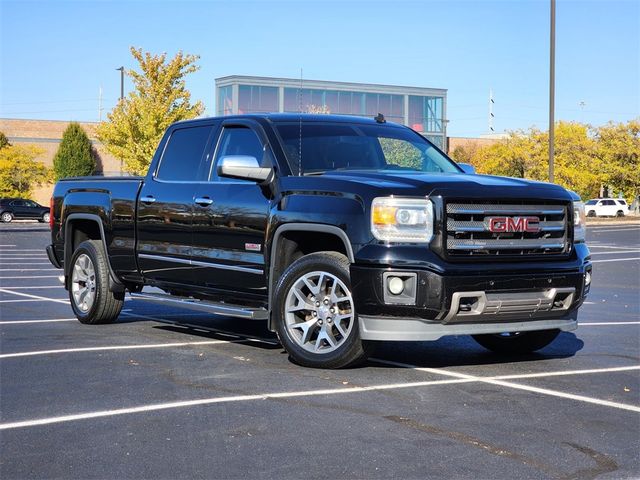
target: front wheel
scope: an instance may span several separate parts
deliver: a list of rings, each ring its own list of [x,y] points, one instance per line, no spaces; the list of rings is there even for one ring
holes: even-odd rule
[[[304,256],[296,261],[285,271],[276,288],[274,313],[277,334],[283,346],[296,363],[307,367],[336,369],[357,364],[367,357],[367,345],[360,339],[358,322],[351,290],[349,271],[349,261],[345,256],[335,252],[320,252]]]
[[[594,210],[590,210],[587,214],[588,217],[596,217],[596,212]]]
[[[118,317],[123,305],[124,294],[111,292],[109,288],[109,275],[108,260],[102,242],[98,240],[88,240],[81,243],[72,255],[71,262],[72,266],[69,281],[69,296],[72,307],[77,319],[83,324],[102,324],[114,322]]]
[[[618,217],[622,217],[624,216],[624,212],[620,210],[621,211],[617,211],[616,216]]]
[[[50,213],[44,213],[40,219],[38,220],[42,223],[49,223],[50,217]]]
[[[539,331],[516,332],[497,334],[485,334],[472,336],[475,341],[487,349],[500,354],[526,354],[543,348],[553,342],[560,332],[559,330],[541,330]]]

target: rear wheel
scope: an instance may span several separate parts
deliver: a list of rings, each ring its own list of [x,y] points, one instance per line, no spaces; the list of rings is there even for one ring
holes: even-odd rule
[[[622,217],[624,216],[624,212],[620,210],[618,212],[617,210],[616,216],[618,217]]]
[[[356,364],[364,360],[368,352],[367,346],[360,338],[358,321],[351,292],[349,272],[349,261],[345,256],[335,252],[321,252],[307,255],[297,260],[285,271],[276,288],[275,308],[273,314],[277,315],[276,322],[276,330],[281,343],[294,361],[302,366],[320,368],[340,368]]]
[[[4,212],[0,217],[3,223],[10,223],[13,219],[13,215],[9,212]]]
[[[596,212],[594,210],[590,210],[587,214],[588,217],[594,217],[596,216]]]
[[[487,349],[500,354],[523,354],[532,352],[543,348],[553,342],[560,332],[559,330],[542,330],[538,331],[518,332],[495,334],[472,335],[475,341]]]
[[[69,286],[69,296],[74,313],[79,321],[86,324],[102,324],[115,322],[123,306],[124,293],[114,293],[109,290],[109,272],[106,254],[101,241],[97,240],[89,240],[81,243],[75,251],[71,259],[72,268],[70,273]]]

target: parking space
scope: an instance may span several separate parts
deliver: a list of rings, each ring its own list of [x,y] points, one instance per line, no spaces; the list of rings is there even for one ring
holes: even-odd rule
[[[588,301],[581,310],[579,330],[562,334],[554,343],[537,354],[506,358],[485,351],[468,337],[448,337],[435,342],[388,343],[379,345],[373,358],[363,367],[336,371],[304,369],[293,364],[263,323],[224,318],[127,300],[119,321],[113,325],[85,326],[74,320],[66,294],[56,277],[61,273],[48,263],[44,249],[49,236],[45,226],[24,224],[0,226],[0,478],[257,478],[347,478],[637,478],[640,472],[640,225],[589,227],[588,238],[594,261],[593,285]]]

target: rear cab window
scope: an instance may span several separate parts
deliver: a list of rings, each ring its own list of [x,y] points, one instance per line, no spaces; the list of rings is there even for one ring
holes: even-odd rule
[[[202,125],[175,129],[171,134],[162,154],[155,176],[158,180],[174,182],[193,181],[198,181],[202,159],[207,147],[213,128],[211,125]]]

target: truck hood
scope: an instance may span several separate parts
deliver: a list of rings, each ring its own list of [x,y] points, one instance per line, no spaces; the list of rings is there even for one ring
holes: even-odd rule
[[[513,178],[474,174],[446,173],[431,174],[416,172],[364,171],[333,171],[314,178],[321,183],[326,182],[330,183],[334,180],[340,183],[347,182],[356,187],[373,188],[381,193],[403,195],[419,195],[476,198],[528,198],[569,201],[578,199],[576,195],[557,185],[549,183]]]

